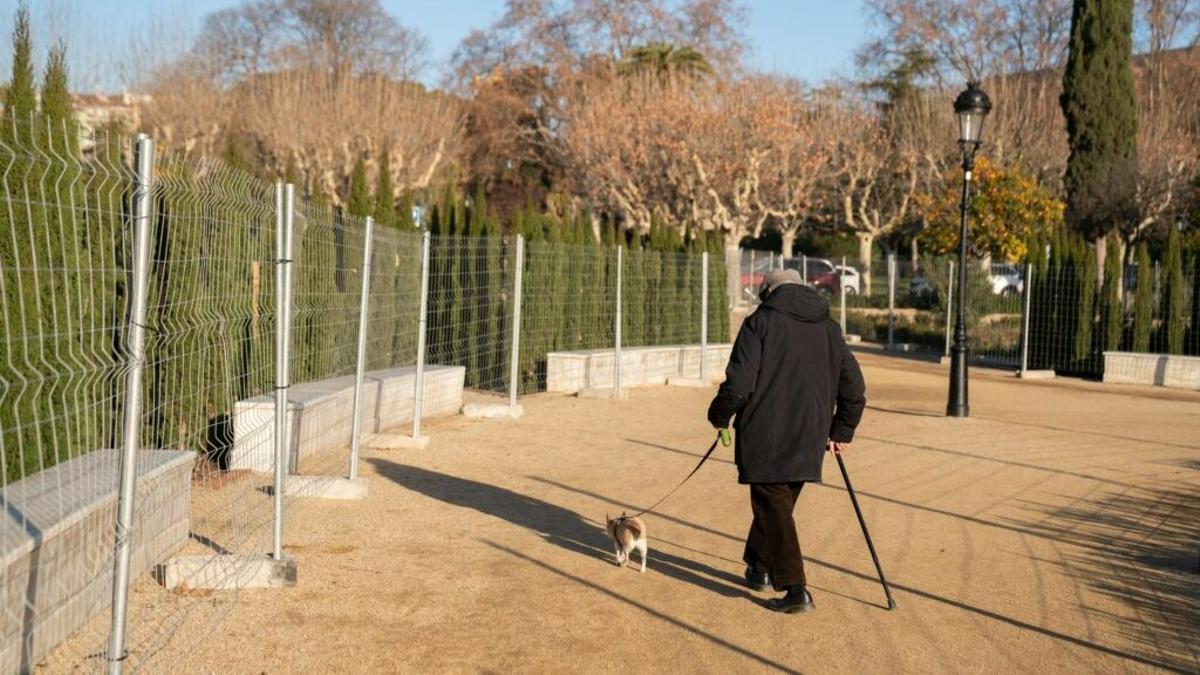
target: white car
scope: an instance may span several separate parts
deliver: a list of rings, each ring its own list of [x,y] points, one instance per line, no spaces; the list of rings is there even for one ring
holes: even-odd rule
[[[991,264],[988,278],[993,294],[998,295],[1008,295],[1019,294],[1023,292],[1023,278],[1020,270],[1016,265],[1008,264]]]
[[[833,265],[839,275],[842,288],[847,295],[859,294],[861,291],[861,277],[857,269],[851,266]]]

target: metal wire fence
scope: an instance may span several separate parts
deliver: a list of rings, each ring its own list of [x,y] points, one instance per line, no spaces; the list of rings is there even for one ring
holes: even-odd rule
[[[1120,350],[1138,353],[1200,355],[1200,314],[1196,300],[1198,255],[1183,253],[1170,280],[1166,280],[1165,266],[1147,259],[1145,272],[1139,276],[1137,265],[1128,265],[1119,278],[1107,280],[1095,272],[1089,251],[1065,241],[1036,252],[1028,263],[1013,264],[967,261],[966,314],[972,363],[1006,369],[1051,370],[1061,374],[1101,377],[1104,371],[1103,352]],[[872,266],[870,291],[856,261],[803,258],[784,259],[771,253],[742,251],[739,258],[739,302],[751,308],[757,303],[757,292],[767,271],[787,267],[802,271],[809,283],[827,294],[834,317],[843,323],[846,332],[891,349],[949,355],[958,304],[956,257],[923,256],[917,264],[890,256]]]
[[[128,293],[128,263],[132,245],[126,225],[133,176],[116,138],[100,137],[90,157],[79,156],[77,141],[68,129],[43,122],[13,123],[0,129],[0,311],[4,355],[0,370],[0,490],[5,509],[0,528],[0,553],[4,562],[3,613],[0,617],[0,671],[28,670],[48,652],[50,643],[84,624],[83,618],[103,610],[109,598],[113,561],[112,532],[58,541],[54,547],[38,547],[52,526],[115,485],[127,359],[123,296]],[[39,580],[39,569],[54,568],[73,583],[45,584]],[[95,517],[110,520],[115,516],[115,501],[97,504]],[[34,625],[55,624],[35,635]]]
[[[412,425],[413,437],[430,411],[458,412],[464,387],[476,396],[544,390],[548,352],[614,349],[620,333],[629,347],[688,344],[729,333],[724,262],[697,253],[525,240],[495,232],[440,236],[376,227],[369,218],[357,218],[216,162],[177,152],[156,155],[150,139],[102,135],[80,145],[77,129],[33,124],[0,129],[0,331],[6,349],[0,367],[0,553],[3,557],[0,671],[99,669],[192,670],[189,654],[253,586],[294,582],[285,544],[291,524],[306,517],[305,498],[356,485],[360,436]]]
[[[515,241],[493,236],[469,236],[445,235],[432,238],[429,287],[428,363],[463,367],[466,388],[496,394],[507,392],[510,377],[513,289],[515,281]],[[439,401],[429,401],[436,406]]]

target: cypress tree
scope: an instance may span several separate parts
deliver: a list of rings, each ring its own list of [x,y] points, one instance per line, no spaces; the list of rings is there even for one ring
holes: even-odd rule
[[[1133,342],[1132,351],[1142,353],[1149,352],[1153,317],[1153,304],[1154,304],[1151,260],[1146,245],[1142,243],[1138,245],[1136,255],[1137,267],[1135,305],[1135,314],[1133,328]]]
[[[1190,355],[1200,355],[1200,249],[1193,252],[1192,263],[1192,288],[1190,330]]]
[[[295,190],[302,194],[304,186],[303,178],[300,173],[296,158],[294,154],[289,153],[286,163],[283,179],[285,183],[292,184]]]
[[[487,227],[487,208],[486,193],[482,182],[478,182],[473,197],[470,211],[469,234],[472,236],[479,236],[485,234]]]
[[[372,214],[373,207],[369,190],[368,181],[364,159],[360,156],[356,161],[353,167],[350,179],[349,192],[346,211],[349,215],[361,218]]]
[[[42,92],[42,114],[46,120],[46,130],[55,146],[60,152],[64,151],[68,154],[73,154],[77,143],[72,104],[69,91],[68,72],[66,61],[66,44],[60,40],[49,52]],[[65,147],[60,146],[65,140]]]
[[[375,201],[373,217],[377,225],[387,228],[395,228],[399,226],[395,206],[395,195],[390,166],[390,152],[385,148],[381,156],[375,196]]]
[[[88,262],[89,234],[84,218],[73,210],[85,203],[84,186],[78,148],[78,133],[69,92],[65,42],[60,41],[49,51],[43,88],[41,121],[37,130],[46,160],[37,162],[44,167],[35,173],[41,206],[31,209],[35,218],[44,218],[39,229],[44,232],[43,270],[79,270],[74,273],[53,273],[43,287],[45,319],[52,319],[57,331],[45,333],[61,359],[105,353],[108,347],[96,332],[81,330],[84,324],[96,321],[95,309],[102,300],[100,294],[113,292],[112,288],[94,282],[80,267]],[[90,415],[100,403],[67,396],[66,391],[80,392],[88,388],[88,373],[71,367],[49,382],[50,391],[58,401],[78,401],[81,406],[68,414],[77,418]],[[97,440],[79,437],[83,430],[93,428],[81,423],[76,433],[56,431],[71,453],[89,451]]]
[[[1091,371],[1095,364],[1093,358],[1093,326],[1095,315],[1096,272],[1095,259],[1091,254],[1085,241],[1079,236],[1074,245],[1074,266],[1076,273],[1077,303],[1075,309],[1077,315],[1075,321],[1074,357],[1085,371]]]
[[[403,231],[409,231],[417,228],[418,225],[413,217],[413,213],[415,205],[413,192],[410,190],[406,190],[403,195],[397,220],[397,227]]]
[[[407,240],[387,234],[383,236],[376,234],[374,240],[371,288],[371,296],[384,295],[378,300],[372,299],[372,307],[377,307],[376,302],[392,302],[406,290],[400,265],[400,248],[406,244]],[[397,354],[403,348],[405,331],[408,327],[401,308],[392,306],[378,308],[372,312],[383,324],[368,326],[371,332],[379,331],[391,338],[381,341],[370,341],[369,345],[379,344],[383,346],[383,353],[368,352],[369,368],[380,368],[393,366],[397,361]],[[385,147],[380,158],[375,194],[373,217],[377,229],[392,230],[401,227],[395,206],[395,192],[391,175],[389,150]]]
[[[616,237],[616,227],[611,216],[606,216],[602,222],[601,227],[602,244],[606,247],[611,247],[615,246],[617,242]]]
[[[1183,354],[1185,333],[1188,318],[1186,314],[1185,299],[1186,292],[1183,271],[1183,259],[1178,228],[1171,226],[1163,271],[1165,278],[1160,300],[1161,304],[1160,315],[1165,333],[1165,349],[1167,354]]]
[[[706,236],[707,242],[707,249],[710,255],[709,306],[709,326],[708,333],[710,342],[724,343],[730,341],[730,313],[728,303],[727,287],[728,271],[726,264],[722,239],[718,233],[710,233]]]
[[[1108,238],[1108,250],[1114,254],[1106,257],[1103,282],[1104,298],[1102,312],[1102,317],[1104,329],[1103,340],[1103,349],[1107,351],[1114,351],[1119,350],[1122,339],[1123,327],[1123,313],[1121,281],[1121,268],[1122,262],[1119,256],[1114,253],[1118,250],[1116,235],[1110,234]]]
[[[1074,0],[1067,62],[1060,101],[1067,125],[1070,152],[1064,180],[1067,197],[1066,220],[1074,229],[1090,240],[1098,240],[1112,230],[1118,222],[1129,219],[1134,214],[1137,165],[1136,145],[1137,115],[1131,62],[1133,18],[1133,0]]]
[[[1046,242],[1037,238],[1031,238],[1027,248],[1028,252],[1028,259],[1032,272],[1031,298],[1030,296],[1029,359],[1030,367],[1034,369],[1046,369],[1050,364],[1047,343],[1049,325],[1048,314],[1050,307],[1051,287],[1048,283],[1048,257],[1046,253]]]
[[[4,105],[3,116],[4,128],[1,133],[4,140],[29,139],[29,126],[37,105],[35,87],[29,7],[22,1],[15,12],[12,39],[13,48],[11,78],[4,94]]]
[[[503,274],[504,242],[502,238],[500,224],[493,214],[489,212],[486,216],[485,227],[487,266],[487,297],[490,298],[491,317],[485,316],[491,338],[491,343],[487,381],[499,390],[506,391],[508,382],[506,366],[510,352],[505,348],[508,321],[511,315],[511,294],[505,295]]]

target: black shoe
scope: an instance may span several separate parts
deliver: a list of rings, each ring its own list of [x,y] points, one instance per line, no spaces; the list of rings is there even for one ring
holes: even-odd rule
[[[744,576],[749,587],[753,590],[759,592],[765,592],[772,589],[769,573],[765,570],[754,565],[746,567]]]
[[[796,586],[789,589],[785,597],[769,600],[768,607],[773,610],[789,614],[796,613],[802,613],[811,611],[816,608],[811,595],[803,586]]]

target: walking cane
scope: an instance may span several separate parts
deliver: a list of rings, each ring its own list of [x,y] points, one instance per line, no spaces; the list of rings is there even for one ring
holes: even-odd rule
[[[869,550],[887,598],[887,609],[891,610],[896,606],[891,594],[889,586],[886,580],[860,508],[843,460],[839,452],[834,452],[837,461]]]

